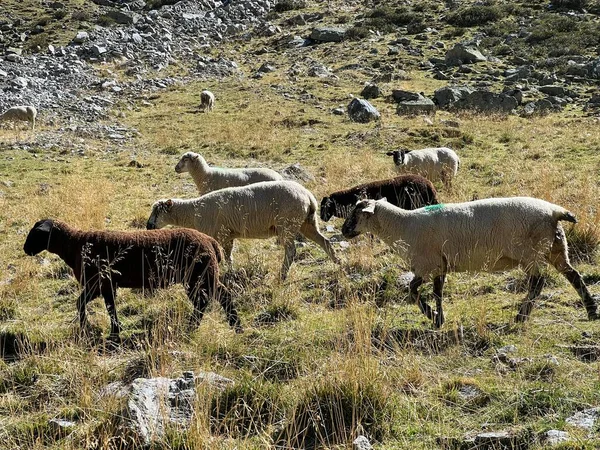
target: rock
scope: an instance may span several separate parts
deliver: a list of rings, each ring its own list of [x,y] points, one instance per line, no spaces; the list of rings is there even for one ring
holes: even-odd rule
[[[111,9],[107,11],[106,15],[112,19],[116,22],[120,24],[135,24],[143,17],[139,14],[135,13],[118,9]]]
[[[440,123],[441,124],[447,127],[454,128],[460,128],[461,122],[458,120],[441,120]]]
[[[584,66],[587,73],[585,74],[589,77],[595,79],[600,79],[600,58],[597,59],[589,63]]]
[[[257,71],[260,73],[268,73],[273,72],[277,69],[275,67],[267,63],[263,63],[258,69]]]
[[[531,102],[525,105],[521,114],[523,116],[542,115],[547,114],[554,110],[554,105],[549,100],[545,99],[541,99],[534,102]]]
[[[371,83],[367,83],[361,92],[361,96],[366,99],[378,98],[382,96],[382,92],[380,88],[375,84]]]
[[[548,85],[546,86],[542,86],[538,88],[539,91],[548,95],[553,96],[557,96],[562,97],[566,95],[566,90],[565,88],[561,86],[552,85]]]
[[[322,64],[318,63],[315,63],[308,69],[307,74],[308,76],[322,78],[335,77],[335,76],[331,71],[331,70]]]
[[[476,435],[474,441],[475,447],[479,450],[497,450],[504,449],[509,450],[527,448],[528,440],[522,436],[508,431],[498,431],[496,432],[487,432]]]
[[[173,379],[161,377],[148,379],[144,378],[135,379],[131,386],[131,392],[127,404],[127,411],[131,428],[147,447],[155,441],[162,439],[167,428],[187,428],[191,421],[196,396],[195,389],[196,380],[204,381],[218,388],[223,388],[221,382],[226,379],[215,374],[195,377],[193,372],[185,372],[181,378]],[[233,380],[228,380],[228,384],[232,384]]]
[[[332,27],[319,27],[313,29],[309,37],[313,40],[321,42],[341,42],[345,36],[346,30],[342,28]]]
[[[289,166],[283,169],[281,173],[284,177],[284,178],[296,181],[306,182],[310,182],[315,181],[315,177],[303,167],[298,163]]]
[[[419,98],[415,100],[403,101],[399,102],[397,106],[396,113],[399,115],[415,115],[425,113],[425,114],[434,113],[436,107],[434,103],[431,99],[425,97],[418,93]]]
[[[74,422],[62,419],[50,419],[48,423],[50,431],[56,439],[61,439],[73,432],[77,424]]]
[[[14,55],[21,56],[22,54],[22,49],[17,47],[8,47],[5,52],[6,55]]]
[[[90,39],[88,38],[90,38],[88,33],[84,31],[79,31],[76,36],[73,40],[73,43],[77,44],[81,44],[84,43]]]
[[[508,345],[497,349],[497,353],[506,354],[510,353],[514,353],[517,351],[517,347],[514,345]]]
[[[568,433],[564,431],[556,430],[549,430],[541,435],[541,439],[544,444],[551,446],[555,446],[565,442],[569,441],[570,438]]]
[[[473,110],[485,113],[503,113],[507,114],[513,111],[518,105],[518,101],[514,97],[501,93],[499,94],[484,90],[478,90],[468,94],[453,104],[453,108],[464,110]]]
[[[399,275],[397,280],[399,285],[406,289],[408,289],[410,285],[410,283],[414,278],[414,273],[412,272],[406,272]]]
[[[330,111],[335,115],[343,115],[346,113],[346,109],[342,106],[335,108]]]
[[[7,54],[5,57],[6,60],[14,63],[18,63],[22,62],[22,57],[14,53],[9,53],[11,54]]]
[[[106,47],[101,46],[97,45],[93,45],[91,48],[92,53],[95,57],[99,57],[106,53],[107,53],[107,51]]]
[[[585,429],[591,432],[595,427],[596,422],[600,415],[600,407],[596,407],[577,412],[573,416],[566,418],[566,423],[575,427]]]
[[[467,86],[447,86],[442,88],[438,89],[434,92],[434,101],[439,108],[446,108],[467,95],[475,91],[475,89],[471,87]]]
[[[350,103],[347,108],[350,119],[355,122],[363,123],[367,123],[376,120],[380,120],[380,114],[376,108],[369,102],[367,100],[354,98]]]
[[[463,43],[458,43],[446,53],[445,58],[446,64],[450,66],[455,66],[459,65],[486,61],[485,56],[478,50],[476,46]]]
[[[396,102],[407,101],[417,101],[421,99],[422,95],[418,93],[403,90],[399,89],[394,89],[392,92],[392,97]]]
[[[368,438],[362,435],[359,435],[353,442],[353,450],[372,450],[373,448],[368,439]]]

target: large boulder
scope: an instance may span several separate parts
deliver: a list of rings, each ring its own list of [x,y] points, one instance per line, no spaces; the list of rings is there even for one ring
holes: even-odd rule
[[[382,96],[382,92],[379,86],[375,84],[371,83],[367,83],[363,89],[360,94],[363,98],[368,99],[377,98]]]
[[[313,40],[321,42],[339,42],[343,40],[346,34],[346,30],[342,28],[334,27],[319,27],[313,29],[309,37]]]
[[[380,119],[380,113],[371,103],[366,100],[362,99],[354,98],[348,106],[348,114],[351,120],[356,122],[365,123]]]
[[[185,429],[190,425],[196,396],[195,387],[197,382],[205,382],[212,386],[222,389],[234,383],[233,381],[213,373],[202,373],[195,377],[193,372],[185,372],[181,378],[173,379],[161,377],[148,379],[144,378],[135,379],[132,383],[127,405],[127,410],[131,429],[144,445],[148,446],[164,437],[167,428],[178,428]]]
[[[445,56],[445,61],[448,66],[455,66],[479,62],[486,61],[486,57],[481,53],[475,45],[473,45],[462,43],[457,43],[454,47],[447,52]]]
[[[471,87],[467,86],[447,86],[442,88],[438,89],[434,92],[434,101],[439,108],[446,108],[467,95],[475,91],[475,89]]]
[[[495,93],[484,90],[477,90],[466,95],[452,105],[454,108],[462,110],[472,110],[487,113],[503,113],[507,114],[513,111],[518,106],[518,102],[515,97],[502,93]]]
[[[435,103],[429,98],[425,97],[421,94],[415,94],[418,96],[412,100],[401,101],[397,104],[397,108],[396,113],[399,115],[410,115],[427,114],[434,113],[436,108]]]
[[[585,65],[585,70],[586,68],[587,75],[589,78],[600,79],[600,58],[597,59]]]

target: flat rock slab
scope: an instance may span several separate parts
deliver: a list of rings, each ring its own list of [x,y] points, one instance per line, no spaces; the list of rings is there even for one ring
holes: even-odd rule
[[[339,42],[343,40],[346,34],[346,30],[342,28],[334,27],[321,27],[313,29],[310,35],[310,39],[321,42]]]
[[[577,412],[572,416],[566,419],[566,423],[575,427],[584,429],[590,431],[595,427],[596,422],[600,416],[600,407],[596,407]]]

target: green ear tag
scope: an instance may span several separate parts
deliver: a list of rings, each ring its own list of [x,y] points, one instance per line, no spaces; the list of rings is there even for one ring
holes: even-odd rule
[[[444,204],[438,204],[434,205],[431,205],[427,206],[426,205],[424,209],[427,211],[433,211],[440,210],[444,208]]]

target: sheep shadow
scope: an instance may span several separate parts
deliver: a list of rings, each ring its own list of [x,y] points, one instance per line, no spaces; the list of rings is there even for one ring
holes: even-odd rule
[[[45,351],[47,347],[47,342],[32,342],[24,333],[20,332],[2,331],[0,334],[0,358],[7,363],[15,362],[21,359],[22,357],[33,354],[39,354]]]
[[[407,328],[392,328],[384,330],[380,328],[373,329],[371,336],[372,346],[379,351],[387,351],[392,352],[401,349],[409,348],[424,354],[434,355],[439,354],[452,347],[462,346],[465,352],[472,356],[481,356],[486,351],[493,346],[493,337],[491,332],[481,332],[474,328],[466,328],[460,327],[450,330],[442,330]]]

